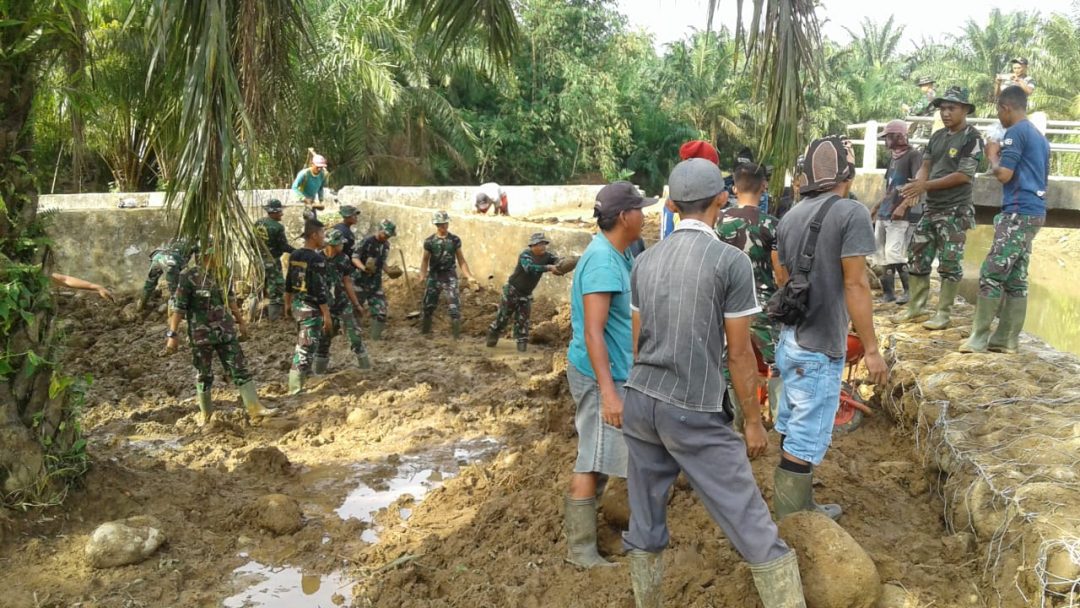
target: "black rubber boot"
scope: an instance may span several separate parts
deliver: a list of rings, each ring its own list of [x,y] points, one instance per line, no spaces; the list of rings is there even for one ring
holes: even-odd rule
[[[882,301],[886,303],[896,302],[897,299],[894,292],[895,280],[895,271],[893,266],[888,266],[884,271],[881,278],[881,282],[883,294]]]
[[[903,289],[903,294],[897,297],[896,303],[899,305],[906,305],[910,300],[909,272],[908,272],[906,264],[900,264],[895,266]]]

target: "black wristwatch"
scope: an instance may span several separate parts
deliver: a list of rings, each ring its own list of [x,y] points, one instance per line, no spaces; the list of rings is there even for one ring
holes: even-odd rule
[[[165,333],[166,338],[170,339],[175,338],[179,335],[176,332],[171,330],[167,330]]]

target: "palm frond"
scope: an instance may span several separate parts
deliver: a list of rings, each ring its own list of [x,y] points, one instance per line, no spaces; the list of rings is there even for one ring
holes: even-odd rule
[[[394,0],[397,6],[402,7],[410,14],[419,18],[420,31],[436,38],[439,55],[459,46],[462,41],[475,37],[483,41],[491,54],[506,62],[511,58],[519,37],[519,29],[512,0]]]

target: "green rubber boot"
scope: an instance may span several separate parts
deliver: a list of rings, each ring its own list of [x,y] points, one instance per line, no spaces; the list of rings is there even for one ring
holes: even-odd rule
[[[963,353],[986,353],[991,335],[991,326],[1001,304],[1001,298],[990,298],[979,296],[977,302],[973,320],[972,332],[968,340],[961,345],[959,351]],[[1004,317],[998,327],[999,333],[1005,322]],[[993,335],[997,337],[997,332]]]
[[[357,355],[357,364],[360,369],[366,370],[371,369],[371,363],[368,354],[366,352]]]
[[[486,339],[486,346],[490,348],[494,348],[497,344],[500,338],[500,333],[493,329],[489,328]]]
[[[761,564],[751,564],[750,567],[758,593],[764,608],[806,608],[796,554],[792,550],[783,556],[772,561]]]
[[[452,336],[454,340],[459,340],[461,336],[462,328],[462,323],[461,319],[453,319],[451,322],[451,330]]]
[[[291,395],[295,395],[299,394],[303,391],[305,378],[303,374],[298,370],[292,369],[289,373],[288,379],[289,393]]]
[[[910,294],[910,298],[908,302],[906,311],[894,318],[894,321],[898,323],[908,323],[926,314],[926,304],[928,300],[930,288],[930,280],[929,276],[909,275]]]
[[[316,375],[322,375],[327,373],[330,358],[327,356],[320,356],[316,355],[313,360],[313,373]]]
[[[249,418],[253,419],[275,416],[277,412],[271,409],[265,408],[259,400],[254,382],[248,382],[238,387],[241,398]]]
[[[421,324],[420,333],[426,335],[430,335],[432,332],[433,317],[427,315],[421,316]]]
[[[835,521],[842,515],[842,508],[835,504],[817,504],[813,497],[813,473],[797,473],[783,469],[777,466],[774,473],[774,493],[773,504],[775,516],[778,522],[788,515],[801,511],[817,511],[829,517]]]
[[[527,340],[518,340],[516,344],[517,351],[522,353],[527,352],[528,344]]]
[[[566,496],[564,500],[565,516],[565,531],[568,548],[567,561],[583,568],[602,567],[613,567],[617,565],[606,560],[598,553],[596,541],[597,537],[597,501],[595,497],[584,499],[574,499]]]
[[[370,331],[370,336],[373,341],[380,341],[382,338],[382,334],[385,328],[385,322],[376,319],[372,321]]]
[[[635,602],[635,608],[663,608],[662,586],[664,567],[661,553],[654,553],[633,549],[628,553],[632,586]]]
[[[197,385],[196,389],[197,393],[197,401],[200,412],[197,421],[198,426],[202,427],[209,422],[213,409],[211,394],[210,390],[205,390],[201,385]]]
[[[936,331],[945,329],[949,327],[951,318],[951,311],[960,285],[958,281],[942,281],[937,311],[936,315],[931,319],[923,323],[923,327],[928,330]]]
[[[1011,354],[1019,352],[1019,336],[1022,331],[1026,317],[1028,298],[1024,297],[1006,297],[1001,308],[999,324],[997,329],[989,341],[988,347],[990,351]]]

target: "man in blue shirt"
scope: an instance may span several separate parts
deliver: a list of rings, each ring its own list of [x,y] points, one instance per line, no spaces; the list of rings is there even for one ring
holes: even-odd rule
[[[997,113],[1002,125],[1007,128],[1002,142],[992,142],[986,147],[992,174],[1003,186],[1002,211],[995,218],[995,235],[992,247],[981,268],[978,299],[971,337],[960,347],[961,352],[1018,352],[1019,336],[1026,318],[1028,287],[1027,277],[1033,239],[1045,221],[1046,209],[1045,199],[1049,170],[1049,142],[1027,118],[1027,95],[1021,87],[1010,87],[1001,92],[997,102]],[[1000,317],[996,331],[991,335],[990,330],[995,314]]]
[[[633,260],[629,247],[640,237],[644,222],[643,208],[658,201],[643,197],[630,182],[620,181],[604,186],[597,195],[594,213],[600,230],[578,261],[572,283],[571,296],[572,339],[569,346],[567,375],[571,394],[575,402],[575,425],[578,435],[578,449],[569,491],[565,499],[565,527],[569,562],[584,568],[615,565],[600,557],[596,545],[596,504],[598,491],[610,475],[626,478],[627,448],[621,432],[624,388],[632,363],[633,355],[630,277]]]
[[[323,189],[329,187],[329,175],[326,158],[318,154],[314,154],[312,149],[308,149],[312,154],[310,165],[298,172],[292,184],[292,191],[299,201],[304,203],[305,207],[304,216],[305,220],[317,219],[317,211],[324,210],[323,199]]]

